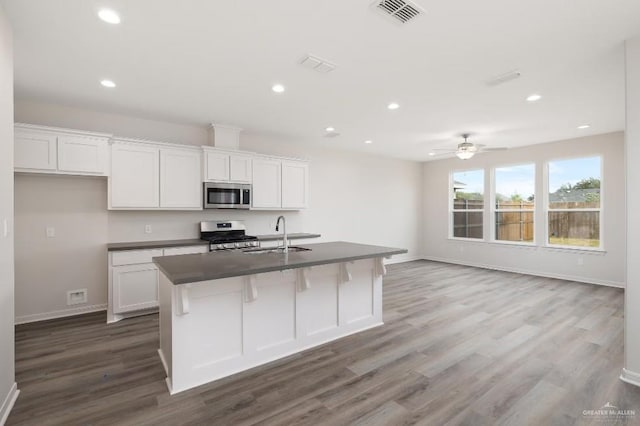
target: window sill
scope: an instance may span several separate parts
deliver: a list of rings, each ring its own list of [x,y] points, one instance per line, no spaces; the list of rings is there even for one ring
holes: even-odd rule
[[[554,246],[538,245],[534,243],[505,242],[499,241],[487,241],[483,239],[466,238],[458,237],[448,237],[448,241],[455,242],[460,242],[480,244],[487,244],[505,247],[511,247],[519,249],[537,250],[541,249],[554,252],[577,253],[590,255],[604,255],[608,252],[601,248],[574,247],[572,246]]]
[[[528,242],[516,242],[512,241],[492,240],[494,241],[490,241],[490,243],[495,245],[502,246],[507,246],[521,248],[537,249],[539,247],[537,244]]]
[[[486,243],[487,241],[483,240],[485,239],[475,238],[455,237],[448,237],[448,240],[453,241],[460,241],[476,243]]]
[[[540,248],[551,251],[564,252],[578,252],[586,254],[603,255],[608,252],[602,248],[594,248],[582,247],[554,245],[545,245]]]

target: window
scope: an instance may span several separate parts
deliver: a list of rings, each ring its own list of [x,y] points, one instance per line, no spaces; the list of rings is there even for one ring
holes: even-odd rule
[[[527,164],[515,166],[496,168],[494,181],[495,207],[495,241],[501,241],[533,243],[534,239],[534,220],[535,164]]]
[[[600,225],[601,209],[601,157],[590,157],[568,160],[553,161],[548,163],[548,245],[597,248],[601,247],[601,229]]]
[[[453,238],[464,238],[483,239],[483,233],[484,186],[484,170],[471,170],[473,171],[456,172],[452,173],[450,187],[452,198],[451,208],[452,234]]]

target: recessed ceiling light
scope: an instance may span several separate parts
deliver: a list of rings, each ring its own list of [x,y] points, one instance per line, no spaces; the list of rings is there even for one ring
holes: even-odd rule
[[[272,90],[277,93],[281,93],[285,91],[285,87],[283,85],[279,84],[276,84],[272,86]]]
[[[365,140],[364,143],[367,144],[372,144],[372,140]]]
[[[435,153],[433,152],[429,152],[428,155],[431,156],[435,156]]]
[[[326,127],[325,130],[327,132],[334,132],[335,130],[335,128],[333,127]]]
[[[576,128],[580,129],[581,129],[581,130],[590,128],[590,125],[586,124],[582,125],[581,125]]]
[[[541,99],[542,97],[541,95],[537,94],[533,94],[529,96],[525,99],[529,102],[535,102]]]
[[[390,110],[395,110],[399,108],[401,106],[397,103],[393,102],[389,104],[388,104],[387,108]]]
[[[108,88],[115,88],[116,86],[116,85],[113,81],[104,79],[100,83],[101,85]]]
[[[122,21],[121,20],[119,16],[115,11],[108,9],[103,9],[98,12],[98,14],[99,18],[104,21],[111,24],[118,24]]]

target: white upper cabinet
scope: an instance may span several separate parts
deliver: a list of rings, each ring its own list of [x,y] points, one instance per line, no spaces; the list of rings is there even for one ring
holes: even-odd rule
[[[26,169],[22,171],[34,171],[38,170],[55,171],[57,168],[57,159],[56,155],[57,149],[57,135],[52,133],[24,130],[16,127],[14,141],[14,165],[16,169]]]
[[[202,196],[202,189],[200,168],[201,158],[199,150],[177,149],[160,149],[160,207],[165,208],[201,208]]]
[[[159,189],[159,161],[160,149],[152,145],[121,143],[114,143],[112,147],[111,174],[109,184],[110,199],[109,208],[141,209],[152,208],[159,208],[160,204]]]
[[[252,183],[252,157],[247,155],[230,154],[230,182],[247,183]]]
[[[205,181],[229,181],[230,175],[230,157],[229,153],[206,150],[204,151],[205,159]]]
[[[257,158],[253,160],[253,174],[252,197],[252,208],[263,209],[279,209],[283,206],[281,204],[282,196],[282,176],[281,172],[282,168],[282,161],[277,159],[265,158]]]
[[[307,208],[309,203],[309,162],[287,159],[272,158],[253,158],[253,165],[252,208],[257,209],[284,210],[294,210]]]
[[[309,183],[309,166],[307,162],[299,161],[291,161],[287,160],[282,162],[282,209],[303,209],[308,207]]]
[[[108,171],[108,160],[109,156],[107,140],[97,138],[74,136],[60,136],[58,139],[58,170],[62,172],[107,175]]]
[[[149,210],[160,209],[175,210],[198,210],[202,208],[201,197],[202,197],[201,152],[199,148],[180,147],[175,145],[145,142],[145,143],[122,139],[117,141],[112,145],[111,176],[109,182],[110,200],[109,209]]]
[[[15,170],[22,172],[58,174],[108,176],[109,168],[109,143],[110,135],[47,127],[21,124],[15,124]]]
[[[238,153],[204,147],[204,166],[205,168],[204,181],[212,181],[242,183],[252,183],[252,156],[248,154]]]

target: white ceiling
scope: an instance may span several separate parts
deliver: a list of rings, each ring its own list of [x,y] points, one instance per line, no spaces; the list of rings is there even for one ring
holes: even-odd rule
[[[173,0],[1,0],[14,26],[16,96],[171,121],[204,125],[211,122],[234,124],[251,131],[296,138],[302,143],[323,145],[416,160],[428,160],[431,148],[456,146],[460,132],[476,133],[471,141],[493,146],[519,146],[624,129],[624,40],[640,34],[640,0],[544,0],[528,1],[498,0],[418,1],[427,14],[404,26],[396,25],[370,11],[370,0],[273,0],[269,1]],[[329,74],[320,74],[297,65],[307,52],[337,63],[337,69]],[[494,87],[487,87],[486,80],[514,69],[522,71],[522,78]],[[123,23],[113,26],[100,21],[95,14],[103,6],[119,11]],[[330,139],[322,137],[326,126],[334,126],[342,136]],[[103,88],[98,82],[107,77],[119,85],[111,90]],[[274,82],[286,85],[286,92],[279,95],[270,91]],[[526,103],[525,98],[534,92],[544,96],[538,103]],[[402,108],[390,112],[385,105],[396,100]],[[592,126],[586,130],[575,129],[586,122]]]

